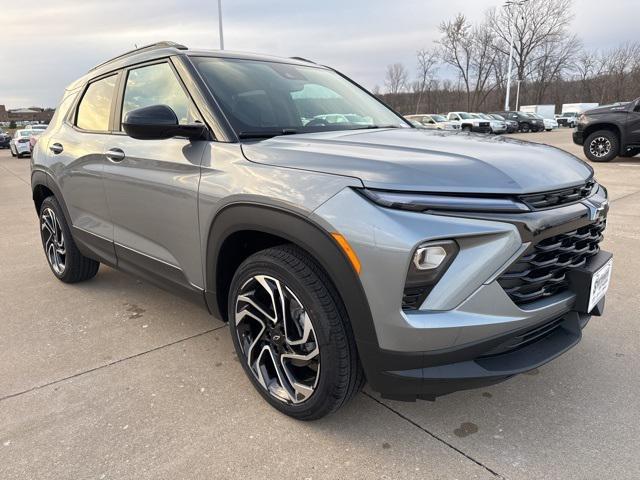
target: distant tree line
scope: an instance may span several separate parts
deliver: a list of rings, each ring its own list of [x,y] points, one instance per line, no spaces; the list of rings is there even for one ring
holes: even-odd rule
[[[378,86],[373,91],[402,114],[447,112],[454,110],[479,111],[503,110],[508,76],[509,48],[513,37],[513,51],[510,108],[515,109],[517,85],[520,80],[520,105],[535,104],[554,104],[558,107],[564,103],[587,102],[609,103],[630,100],[640,95],[640,41],[629,42],[608,50],[586,50],[576,35],[569,33],[569,27],[573,14],[573,0],[531,0],[523,2],[511,2],[511,6],[489,9],[480,23],[473,24],[462,14],[441,23],[439,27],[440,37],[432,47],[417,51],[415,71],[411,72],[401,63],[387,65],[383,92]],[[454,76],[440,74],[445,66],[447,72],[455,72]]]

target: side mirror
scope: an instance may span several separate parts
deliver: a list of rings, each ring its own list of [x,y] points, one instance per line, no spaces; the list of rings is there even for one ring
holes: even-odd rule
[[[206,126],[200,123],[185,125],[180,125],[176,114],[168,105],[153,105],[146,107],[138,108],[127,113],[122,123],[123,130],[132,138],[144,140],[153,140],[166,139],[174,137],[186,137],[194,140],[205,139],[207,131]]]

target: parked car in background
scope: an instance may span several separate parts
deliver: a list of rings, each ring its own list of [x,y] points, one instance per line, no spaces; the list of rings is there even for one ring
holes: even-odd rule
[[[4,131],[5,130],[0,129],[0,148],[2,149],[6,148],[10,148],[11,136],[11,135]]]
[[[535,113],[529,113],[528,115],[534,118],[536,118],[542,120],[544,125],[544,130],[547,131],[551,131],[558,128],[558,124],[556,120],[553,118],[547,118],[543,117],[539,114]]]
[[[405,116],[408,120],[417,122],[425,128],[427,129],[440,130],[445,130],[460,131],[460,122],[447,120],[446,116],[434,114],[414,114]]]
[[[415,128],[425,130],[428,128],[417,120],[407,119]]]
[[[449,112],[446,118],[450,121],[455,121],[460,123],[460,128],[462,131],[482,133],[491,133],[491,126],[489,120],[479,118],[467,112]]]
[[[37,142],[38,138],[44,131],[44,129],[35,129],[30,131],[32,133],[29,137],[29,149],[30,153],[32,153],[34,149]]]
[[[23,155],[27,155],[31,153],[30,146],[30,138],[32,131],[24,129],[16,130],[16,131],[10,143],[10,147],[12,156],[17,157],[22,157]]]
[[[501,120],[498,120],[487,114],[483,113],[474,113],[478,118],[488,120],[490,123],[492,133],[497,134],[507,133],[507,123]]]
[[[519,128],[519,124],[516,120],[508,119],[498,114],[492,113],[494,114],[487,114],[491,117],[497,120],[505,122],[505,123],[507,127],[507,133],[512,133],[517,132]]]
[[[535,118],[530,117],[529,115],[523,112],[517,111],[504,111],[502,112],[491,112],[500,115],[507,119],[513,120],[518,122],[518,130],[523,133],[532,132],[536,132],[544,130],[544,124],[542,120]]]
[[[576,129],[573,133],[573,142],[583,146],[585,156],[590,160],[596,162],[607,162],[618,156],[631,157],[640,153],[640,97],[632,102],[607,106],[603,106],[589,110],[579,116]]]
[[[27,130],[37,130],[44,131],[49,126],[45,124],[29,124],[31,125],[26,125],[24,129]]]
[[[558,122],[559,127],[567,127],[574,128],[577,123],[578,116],[577,112],[565,112],[556,118],[557,124]]]

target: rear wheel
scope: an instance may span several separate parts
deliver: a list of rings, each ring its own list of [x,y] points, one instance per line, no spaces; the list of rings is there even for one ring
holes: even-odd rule
[[[335,289],[323,271],[307,253],[292,245],[284,245],[264,250],[249,257],[240,266],[234,276],[229,295],[229,324],[236,352],[245,371],[256,389],[273,407],[292,417],[303,420],[318,419],[338,409],[361,389],[364,378],[346,313]]]
[[[619,153],[619,142],[618,137],[615,133],[608,130],[600,130],[589,135],[583,145],[583,150],[586,157],[590,160],[596,162],[607,162],[616,157]]]
[[[57,278],[66,283],[75,283],[90,279],[96,275],[100,263],[82,255],[76,245],[72,237],[61,208],[54,196],[49,196],[43,202],[40,209],[40,226],[42,242],[47,260],[52,271]]]
[[[14,150],[11,146],[10,149],[12,157],[16,157],[17,156],[15,152],[14,154]]]

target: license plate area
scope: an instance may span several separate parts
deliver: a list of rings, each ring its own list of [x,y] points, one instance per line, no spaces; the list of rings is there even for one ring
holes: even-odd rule
[[[581,313],[591,313],[598,316],[602,313],[601,309],[594,309],[604,297],[609,286],[612,269],[612,254],[601,250],[598,254],[591,258],[585,266],[569,271],[568,276],[571,290],[576,294],[576,301],[574,309]]]

